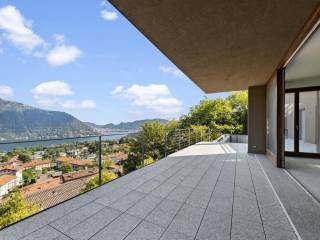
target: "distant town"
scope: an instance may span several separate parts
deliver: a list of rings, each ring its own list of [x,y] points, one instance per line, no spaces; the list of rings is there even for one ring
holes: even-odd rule
[[[91,142],[82,142],[70,143],[47,146],[37,146],[24,148],[18,147],[10,151],[0,151],[0,199],[6,195],[13,189],[18,187],[26,199],[31,203],[36,204],[43,209],[75,196],[88,189],[88,182],[98,175],[98,141]],[[127,159],[129,148],[127,143],[120,141],[106,140],[102,142],[102,164],[104,172],[112,174],[113,178],[121,176],[123,173],[122,163]]]

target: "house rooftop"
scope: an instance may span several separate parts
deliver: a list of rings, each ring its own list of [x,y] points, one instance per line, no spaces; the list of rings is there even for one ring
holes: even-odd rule
[[[70,157],[59,157],[57,161],[65,163],[68,163],[74,165],[83,166],[87,165],[92,164],[92,161],[90,160],[78,159]]]
[[[92,169],[76,171],[77,172],[72,172],[63,174],[62,177],[63,181],[66,182],[90,176],[97,174],[98,174],[98,168],[92,168]]]
[[[17,177],[14,175],[1,175],[0,178],[0,186],[2,186],[15,179]]]
[[[24,168],[30,168],[43,165],[49,164],[53,161],[49,160],[32,160],[32,161],[24,163],[22,166]]]

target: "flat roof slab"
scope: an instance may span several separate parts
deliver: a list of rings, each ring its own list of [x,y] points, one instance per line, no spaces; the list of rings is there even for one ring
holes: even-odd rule
[[[262,155],[252,155],[241,152],[229,153],[230,148],[234,149],[231,145],[226,149],[226,153],[213,154],[217,144],[206,143],[192,146],[144,168],[136,171],[100,187],[2,230],[0,234],[0,240],[53,239],[93,240],[151,239],[195,239],[199,240],[216,239],[265,239],[297,239],[294,231],[264,172],[259,160]],[[187,156],[187,152],[196,154]]]

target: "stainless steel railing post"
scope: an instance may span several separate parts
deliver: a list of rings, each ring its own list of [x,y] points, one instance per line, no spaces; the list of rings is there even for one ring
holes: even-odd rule
[[[102,151],[101,136],[99,136],[99,143],[98,152],[99,150],[98,154],[99,156],[98,155],[99,167],[99,186],[103,185],[102,184]]]

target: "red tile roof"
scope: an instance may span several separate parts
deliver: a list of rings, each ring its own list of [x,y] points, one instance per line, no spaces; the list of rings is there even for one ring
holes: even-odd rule
[[[16,176],[12,175],[4,175],[0,176],[0,186],[2,186],[6,184],[16,178]]]
[[[33,160],[29,162],[23,164],[22,166],[25,170],[25,168],[30,168],[43,165],[51,163],[51,160]]]
[[[77,159],[69,157],[59,157],[57,161],[65,163],[70,163],[68,164],[74,165],[83,166],[92,164],[92,161],[91,160],[87,160]]]

